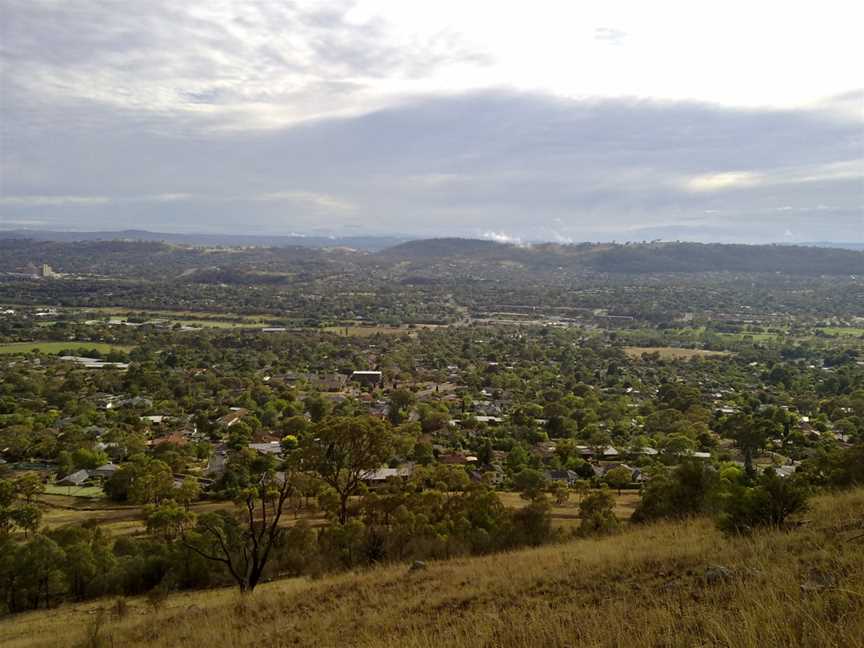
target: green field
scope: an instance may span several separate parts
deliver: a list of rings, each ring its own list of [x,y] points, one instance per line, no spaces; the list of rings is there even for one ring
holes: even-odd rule
[[[819,330],[828,335],[844,336],[857,337],[864,336],[864,328],[848,327],[823,327],[817,330]]]
[[[58,342],[21,342],[0,344],[0,355],[26,354],[34,351],[38,351],[44,354],[56,355],[62,351],[80,349],[90,350],[94,349],[102,353],[107,353],[113,350],[128,351],[133,347],[118,345],[114,345],[98,342],[66,341],[60,341]]]
[[[254,323],[250,321],[239,322],[226,320],[206,319],[171,319],[165,320],[158,318],[160,321],[164,321],[172,326],[176,324],[183,326],[199,328],[218,328],[231,329],[235,328],[256,329],[271,325],[265,322],[259,323]],[[113,318],[108,322],[111,324],[121,324],[127,321],[121,318]]]
[[[90,498],[104,498],[105,494],[101,486],[65,486],[53,484],[49,484],[45,486],[45,493],[49,495],[61,495],[73,497]]]

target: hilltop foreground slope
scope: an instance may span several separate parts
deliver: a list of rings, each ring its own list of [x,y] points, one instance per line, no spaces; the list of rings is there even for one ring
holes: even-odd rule
[[[267,584],[245,599],[231,589],[174,595],[158,608],[142,599],[129,600],[126,613],[118,616],[115,600],[20,615],[0,622],[0,644],[13,647],[48,646],[394,646],[417,648],[476,646],[502,647],[571,646],[672,647],[715,646],[756,647],[803,646],[862,647],[864,638],[864,489],[839,495],[819,497],[791,531],[765,531],[750,538],[724,539],[706,519],[637,528],[611,538],[583,540],[501,555],[436,563],[420,571],[397,566],[315,580],[293,579]]]

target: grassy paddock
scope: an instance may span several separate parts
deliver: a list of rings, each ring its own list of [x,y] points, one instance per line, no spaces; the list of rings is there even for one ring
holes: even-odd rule
[[[45,486],[45,493],[51,495],[61,495],[76,498],[84,498],[93,499],[104,498],[105,494],[103,490],[100,486],[65,486],[53,484],[49,484]]]
[[[54,528],[68,525],[95,524],[111,535],[121,535],[141,531],[146,527],[143,507],[139,505],[117,503],[105,498],[101,489],[86,487],[77,492],[75,487],[71,487],[71,493],[67,492],[67,487],[52,486],[47,487],[46,493],[37,497],[43,512],[42,522],[45,527]],[[289,528],[301,520],[311,526],[321,526],[327,523],[323,514],[303,511],[297,517],[292,513],[285,513],[281,525]],[[191,505],[191,510],[197,514],[222,510],[237,510],[231,501],[199,501]]]
[[[828,335],[851,337],[860,337],[864,336],[864,328],[852,327],[823,327],[817,330],[819,330]]]
[[[322,328],[325,332],[332,333],[340,336],[355,337],[369,337],[377,335],[407,335],[417,330],[405,327],[378,325],[373,326],[330,326]]]
[[[554,527],[565,528],[579,526],[579,499],[574,493],[568,502],[562,505],[553,504],[550,513]],[[619,520],[624,521],[629,519],[641,498],[639,492],[634,490],[623,490],[619,496],[615,491],[611,491],[615,501],[614,513]],[[504,491],[497,493],[503,504],[510,508],[522,508],[529,503],[517,492]]]
[[[109,343],[79,341],[69,340],[71,341],[47,342],[21,342],[0,344],[0,355],[26,354],[34,351],[38,351],[47,355],[55,355],[60,352],[66,350],[74,350],[79,349],[90,350],[95,349],[101,353],[108,353],[113,350],[117,350],[125,352],[130,350],[134,347],[128,346],[107,344]]]
[[[94,645],[205,646],[334,646],[431,648],[481,646],[506,648],[561,647],[684,647],[701,646],[745,648],[792,646],[862,648],[864,644],[864,551],[860,540],[852,540],[864,530],[864,490],[816,499],[812,511],[791,531],[765,531],[748,538],[724,538],[707,519],[638,527],[619,535],[484,557],[431,563],[427,569],[411,573],[403,564],[314,580],[292,579],[265,584],[244,598],[231,589],[176,594],[156,610],[142,599],[130,599],[126,616],[113,615],[113,600],[64,606],[58,610],[31,612],[0,621],[0,633],[7,647]]]

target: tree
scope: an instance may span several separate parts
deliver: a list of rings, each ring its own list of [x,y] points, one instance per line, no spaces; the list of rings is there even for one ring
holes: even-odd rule
[[[41,477],[35,473],[29,473],[15,480],[15,488],[19,495],[24,498],[28,504],[32,504],[34,498],[45,491],[45,485]]]
[[[589,493],[590,489],[590,482],[585,479],[579,479],[574,482],[571,488],[573,493],[576,494],[577,502],[581,503],[582,499]]]
[[[35,505],[21,502],[18,498],[21,493],[17,488],[17,482],[0,479],[0,540],[11,535],[16,528],[23,530],[27,534],[35,532],[41,519],[41,510]]]
[[[563,506],[567,504],[570,498],[571,492],[567,485],[561,482],[555,482],[550,486],[549,491],[556,505]]]
[[[388,418],[392,425],[399,425],[404,419],[405,415],[405,411],[413,405],[416,399],[414,394],[410,391],[406,389],[396,389],[390,393],[390,403],[388,413]]]
[[[281,419],[280,429],[284,436],[292,436],[296,438],[302,437],[306,432],[310,425],[309,420],[304,416],[297,415]]]
[[[127,501],[129,498],[129,491],[139,469],[139,467],[131,463],[122,466],[111,475],[104,483],[103,488],[107,496],[112,500],[119,502]]]
[[[149,533],[160,536],[164,539],[170,541],[182,536],[186,529],[193,525],[195,521],[195,515],[189,512],[187,507],[182,507],[171,499],[159,505],[150,505],[145,509],[146,525]]]
[[[252,592],[260,581],[271,555],[273,548],[279,544],[285,532],[279,525],[287,500],[293,492],[292,465],[285,461],[278,472],[271,465],[259,473],[252,485],[245,489],[235,501],[239,509],[237,514],[225,511],[201,515],[193,530],[182,529],[181,536],[182,544],[203,558],[223,564],[243,593]],[[159,521],[170,526],[185,519],[181,517],[182,511],[174,510]]]
[[[24,596],[28,608],[37,609],[41,606],[50,607],[60,596],[65,589],[65,575],[63,569],[66,559],[65,553],[55,541],[43,535],[37,535],[22,547],[16,562],[19,579],[18,586]]]
[[[756,475],[753,463],[754,453],[764,446],[768,432],[772,426],[763,424],[758,421],[751,415],[741,413],[731,416],[726,421],[723,427],[724,433],[734,440],[744,454],[745,472],[748,477],[752,479]]]
[[[552,531],[551,527],[550,506],[548,500],[545,496],[539,496],[526,506],[512,513],[512,519],[514,539],[518,545],[527,545],[537,546],[548,540]]]
[[[493,446],[491,442],[487,437],[484,441],[477,453],[478,461],[480,465],[487,466],[491,465],[494,458]]]
[[[680,433],[672,433],[663,438],[659,445],[665,457],[671,460],[687,455],[693,450],[695,445],[692,439],[684,434]]]
[[[654,474],[643,491],[641,499],[631,518],[635,523],[663,518],[678,518],[716,510],[720,483],[720,476],[713,467],[694,460],[687,460],[672,470],[664,469]]]
[[[77,448],[72,454],[72,460],[76,469],[93,469],[108,462],[109,458],[104,452],[85,448]]]
[[[337,494],[339,503],[338,520],[341,525],[348,521],[348,499],[360,489],[365,474],[378,468],[390,457],[393,440],[392,430],[387,423],[370,416],[356,417],[330,417],[315,425],[301,451],[304,468],[316,472]]]
[[[320,394],[312,394],[305,399],[304,404],[311,419],[315,423],[319,422],[330,412],[330,403]]]
[[[599,490],[591,493],[583,499],[579,506],[580,524],[578,531],[580,535],[589,535],[613,532],[618,526],[618,521],[614,513],[614,498],[608,490]]]
[[[442,406],[434,407],[426,403],[420,403],[417,408],[417,412],[419,416],[422,432],[428,433],[447,428],[450,418],[449,414]]]
[[[141,467],[133,478],[129,487],[128,499],[134,503],[145,504],[149,503],[158,504],[163,500],[172,496],[174,489],[174,479],[170,467],[164,462],[157,460],[151,460]]]
[[[745,533],[761,526],[781,527],[789,516],[806,509],[808,494],[808,490],[802,481],[794,476],[785,478],[778,476],[770,467],[759,478],[756,487],[738,486],[733,489],[726,501],[725,508],[719,519],[719,525],[725,531],[732,533]]]
[[[196,501],[200,496],[200,486],[197,480],[191,477],[186,477],[178,488],[175,488],[174,497],[188,512],[192,502]]]
[[[618,495],[621,496],[621,489],[629,485],[632,480],[632,474],[630,470],[623,466],[619,466],[608,471],[605,476],[606,481],[610,487],[617,489]]]
[[[513,477],[513,487],[520,492],[520,496],[524,499],[531,500],[537,499],[543,492],[546,485],[546,479],[544,474],[537,470],[530,468],[524,468]]]

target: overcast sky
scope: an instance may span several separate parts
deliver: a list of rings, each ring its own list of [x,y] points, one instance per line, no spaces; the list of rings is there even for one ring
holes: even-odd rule
[[[649,238],[738,241],[864,241],[864,5],[859,1],[593,1],[367,0],[339,2],[123,0],[0,0],[0,118],[0,229],[137,229],[178,232],[454,235],[520,240],[638,240]]]

